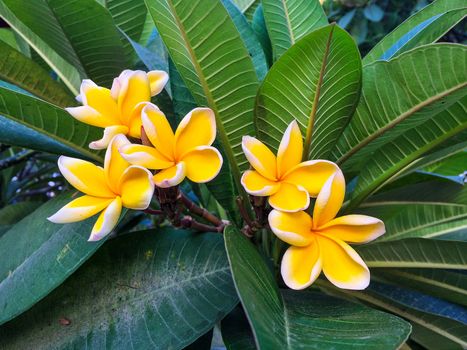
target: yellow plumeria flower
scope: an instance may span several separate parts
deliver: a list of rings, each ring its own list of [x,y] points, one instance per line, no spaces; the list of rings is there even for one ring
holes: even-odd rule
[[[74,187],[85,194],[67,204],[48,219],[55,223],[70,223],[84,220],[96,214],[101,212],[92,230],[89,241],[97,241],[110,233],[117,223],[121,213],[122,207],[139,210],[145,210],[149,205],[155,188],[151,179],[152,175],[147,169],[137,166],[132,166],[122,158],[118,149],[130,143],[124,135],[117,135],[111,141],[105,156],[104,168],[83,160],[62,156],[58,160],[59,169],[67,181]]]
[[[313,160],[302,162],[303,150],[303,139],[297,122],[293,121],[285,131],[278,150],[277,158],[265,144],[255,138],[248,136],[244,136],[242,142],[242,148],[250,164],[256,170],[247,170],[242,177],[241,182],[246,191],[253,196],[269,196],[269,204],[275,209],[287,212],[294,212],[306,209],[310,202],[309,196],[316,197],[323,185],[330,176],[338,170],[337,164],[324,160]]]
[[[156,95],[162,91],[168,80],[168,76],[166,72],[160,71],[151,71],[147,73],[138,70],[136,71],[126,70],[121,73],[119,77],[115,78],[111,90],[98,86],[92,81],[88,79],[83,80],[81,85],[80,92],[76,99],[84,106],[65,108],[71,115],[82,122],[95,126],[105,128],[103,138],[97,141],[91,142],[89,147],[93,149],[105,149],[114,136],[118,134],[122,134],[137,138],[141,137],[141,124],[140,113],[145,104],[149,102],[151,97]]]
[[[284,254],[281,265],[281,274],[287,286],[293,289],[303,289],[311,285],[319,275],[323,271],[328,280],[340,288],[356,290],[366,289],[370,280],[370,274],[366,265],[357,252],[346,243],[365,243],[371,241],[385,233],[384,223],[380,220],[366,215],[348,215],[335,218],[343,203],[345,192],[345,182],[342,172],[338,171],[327,180],[317,198],[313,212],[313,218],[305,212],[287,213],[274,210],[269,214],[269,224],[273,232],[282,240],[291,245]]]
[[[157,187],[165,188],[179,185],[187,176],[192,182],[203,183],[212,180],[219,172],[223,163],[222,157],[218,150],[211,146],[216,136],[216,123],[213,111],[208,108],[195,108],[183,118],[174,134],[172,129],[165,115],[154,104],[148,104],[142,109],[141,118],[145,132],[154,147],[135,144],[127,145],[121,148],[122,156],[130,163],[150,169],[161,170],[152,177]]]

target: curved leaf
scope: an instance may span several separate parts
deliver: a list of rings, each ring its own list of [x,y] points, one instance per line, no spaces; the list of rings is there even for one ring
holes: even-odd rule
[[[0,237],[11,228],[11,226],[32,212],[43,203],[36,201],[25,201],[8,205],[0,209]]]
[[[114,20],[115,24],[129,36],[133,40],[137,42],[141,39],[147,15],[147,11],[144,0],[106,0],[106,5]]]
[[[305,343],[308,349],[355,349],[359,348],[372,349],[396,349],[404,342],[410,331],[410,326],[399,318],[356,304],[351,303],[319,293],[287,290],[280,292],[268,267],[253,245],[235,228],[229,225],[224,232],[226,248],[233,277],[237,291],[253,330],[257,347],[263,349],[293,349],[302,348]],[[339,332],[339,337],[334,336]]]
[[[149,11],[176,67],[199,106],[208,106],[215,112],[219,138],[231,167],[232,174],[239,191],[241,191],[240,176],[240,170],[247,169],[247,163],[241,148],[241,139],[243,135],[254,134],[252,115],[255,95],[258,83],[252,62],[236,28],[220,1],[202,0],[196,1],[146,0]]]
[[[330,25],[310,33],[291,48],[276,62],[267,75],[258,93],[255,112],[257,131],[258,136],[273,149],[277,150],[282,136],[288,124],[293,120],[297,120],[305,137],[304,152],[304,158],[308,159],[321,158],[326,158],[352,115],[359,98],[361,75],[361,64],[359,51],[350,35],[340,28],[334,25]]]
[[[267,30],[263,12],[262,5],[260,4],[255,10],[251,21],[251,25],[252,29],[255,33],[263,49],[267,62],[268,66],[272,66],[272,48],[270,39]]]
[[[263,11],[266,24],[271,40],[273,51],[274,60],[278,59],[292,46],[300,39],[312,31],[320,27],[325,26],[328,22],[327,18],[318,0],[262,0]]]
[[[33,344],[35,349],[80,349],[88,347],[96,349],[180,349],[191,343],[210,329],[232,309],[238,302],[222,243],[222,236],[218,234],[196,234],[167,228],[156,231],[152,230],[133,233],[110,241],[67,281],[63,285],[25,314],[0,328],[3,349],[24,349]],[[69,322],[69,327],[60,324],[60,319]]]
[[[59,106],[72,106],[76,103],[73,97],[65,90],[63,86],[52,78],[49,73],[36,63],[4,42],[0,41],[0,79],[1,79],[16,85],[25,90],[47,101],[55,104]]]
[[[388,60],[404,52],[419,46],[436,42],[441,37],[453,27],[467,15],[467,7],[464,0],[438,0],[428,5],[418,12],[414,14],[381,40],[362,60],[365,65],[377,60]]]
[[[89,142],[100,138],[103,132],[99,129],[80,122],[71,117],[66,111],[58,107],[38,99],[0,87],[0,141],[5,143],[57,154],[62,154],[74,156],[79,156],[101,161],[103,157],[88,149]]]

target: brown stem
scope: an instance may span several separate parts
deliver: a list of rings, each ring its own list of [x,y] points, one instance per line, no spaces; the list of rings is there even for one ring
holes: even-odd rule
[[[215,232],[222,233],[225,225],[222,223],[221,225],[217,226],[208,225],[201,223],[200,223],[194,219],[190,216],[185,216],[180,220],[180,225],[184,228],[190,228],[203,232]]]
[[[180,191],[180,193],[179,197],[184,206],[190,211],[200,217],[208,221],[217,227],[221,226],[225,226],[224,222],[219,218],[214,215],[205,209],[200,207],[195,203],[188,198],[184,193]]]
[[[252,227],[254,224],[249,215],[244,205],[243,198],[241,197],[237,197],[236,199],[236,203],[238,207],[240,214],[245,222],[248,226]]]
[[[148,208],[144,210],[142,210],[146,213],[152,215],[162,215],[165,213],[161,210],[153,209]]]
[[[141,140],[143,145],[149,146],[153,147],[153,146],[147,135],[143,126],[141,126]]]

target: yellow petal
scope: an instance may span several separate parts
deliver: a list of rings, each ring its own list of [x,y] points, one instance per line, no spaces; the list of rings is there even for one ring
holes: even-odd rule
[[[77,107],[64,108],[73,117],[81,122],[98,127],[104,128],[115,124],[115,120],[107,117],[102,116],[101,114],[91,107],[87,106],[81,106]]]
[[[163,170],[154,175],[153,179],[156,186],[163,188],[173,187],[179,184],[184,180],[186,173],[186,168],[184,162],[180,162],[174,166]]]
[[[118,222],[121,213],[122,207],[122,202],[120,197],[116,197],[108,206],[99,216],[93,228],[90,236],[88,241],[96,241],[100,240],[106,236],[114,229]]]
[[[109,125],[116,125],[121,124],[120,117],[119,119],[120,114],[117,105],[116,101],[112,98],[110,90],[102,87],[97,86],[95,83],[88,79],[83,79],[80,90],[80,95],[83,105],[88,106],[92,108],[96,111],[104,118],[109,121]]]
[[[300,163],[302,159],[303,151],[303,142],[301,133],[298,125],[295,120],[290,123],[284,134],[282,139],[278,150],[277,157],[278,176],[279,178],[283,176],[291,169]]]
[[[377,238],[385,233],[385,227],[383,222],[376,218],[364,215],[357,215],[348,215],[336,218],[330,221],[326,224],[320,227],[320,233],[336,238],[346,242],[355,243],[367,243]]]
[[[216,148],[209,146],[198,146],[184,155],[182,159],[186,167],[186,176],[192,181],[198,183],[204,183],[210,181],[217,176],[221,169],[223,163],[223,159],[220,153]]]
[[[141,117],[145,132],[151,142],[158,151],[164,155],[168,160],[175,160],[175,137],[171,127],[165,115],[154,104],[147,104],[142,111]]]
[[[54,214],[48,218],[49,221],[62,224],[75,222],[84,220],[96,214],[101,211],[109,205],[113,200],[113,198],[102,198],[85,195],[73,200],[67,204]]]
[[[118,77],[113,79],[113,83],[111,89],[111,94],[112,98],[116,101],[118,101],[118,98],[123,85],[123,82],[127,80],[129,75],[134,71],[127,69],[123,71],[122,71]]]
[[[154,185],[152,179],[152,174],[145,168],[137,166],[131,166],[125,170],[120,182],[120,192],[123,206],[127,208],[138,210],[146,209],[150,204],[154,191]]]
[[[122,156],[119,151],[123,147],[130,144],[129,140],[123,135],[119,134],[114,137],[111,141],[108,147],[105,155],[104,166],[105,174],[107,182],[112,189],[115,193],[119,193],[119,186],[120,180],[122,176],[125,171],[130,165]]]
[[[337,165],[332,162],[324,160],[313,160],[309,161],[303,162],[290,170],[283,178],[284,181],[301,186],[306,189],[311,197],[316,197],[325,183],[338,169]]]
[[[272,181],[264,177],[256,171],[252,170],[248,170],[242,175],[241,182],[247,193],[256,196],[269,196],[275,193],[279,190],[280,186],[279,182]]]
[[[178,126],[175,135],[175,152],[177,159],[181,159],[185,153],[193,149],[198,146],[210,146],[214,141],[216,134],[216,124],[214,112],[208,108],[195,108],[184,117]]]
[[[61,173],[70,184],[78,190],[91,196],[110,198],[116,197],[115,195],[109,187],[105,178],[104,169],[86,161],[70,157],[62,156],[58,160],[58,166]]]
[[[132,137],[140,139],[141,138],[142,118],[141,120],[142,109],[148,104],[150,104],[150,102],[140,102],[140,103],[136,105],[132,112],[132,114],[129,121],[129,130],[128,135]]]
[[[339,170],[328,179],[322,188],[316,200],[313,213],[314,225],[316,229],[324,225],[333,219],[341,208],[345,194],[345,180],[342,172]]]
[[[128,125],[134,108],[141,102],[150,101],[151,94],[150,89],[149,80],[145,72],[137,70],[128,72],[120,77],[119,77],[121,86],[119,91],[118,100],[118,105],[122,118],[122,122],[126,125]]]
[[[269,197],[269,204],[275,209],[280,210],[286,212],[296,212],[308,208],[310,201],[307,191],[303,188],[295,185],[282,182],[278,191]]]
[[[91,142],[88,147],[95,150],[100,150],[107,149],[109,144],[114,137],[119,134],[123,134],[124,135],[128,133],[128,127],[121,125],[117,125],[113,126],[110,126],[105,128],[103,138],[99,140]]]
[[[253,137],[247,136],[242,137],[242,148],[245,155],[252,167],[257,171],[263,176],[268,179],[274,181],[277,179],[277,161],[275,156],[267,146],[260,141]]]
[[[323,264],[323,271],[328,280],[336,286],[344,289],[359,290],[364,289],[368,286],[370,279],[370,274],[366,265],[354,249],[344,242],[337,239],[332,239],[326,236],[316,235],[318,242]]]
[[[168,74],[166,73],[167,72],[154,70],[147,73],[148,78],[150,83],[151,95],[152,96],[154,96],[160,93],[165,86],[169,78]]]
[[[315,239],[313,239],[312,243],[304,247],[297,247],[293,246],[288,248],[282,259],[281,266],[281,274],[284,281],[287,286],[292,289],[299,290],[304,289],[311,285],[317,278],[321,272],[322,268],[322,260],[321,260],[319,247]]]
[[[135,144],[131,144],[120,148],[120,152],[123,158],[124,158],[131,164],[141,166],[150,169],[165,169],[170,167],[174,165],[174,161],[170,161],[154,148],[149,146]]]
[[[312,226],[312,219],[306,212],[302,211],[291,213],[284,212],[276,210],[272,210],[267,218],[272,231],[277,236],[282,240],[287,243],[294,246],[306,246],[310,244],[314,241],[313,233],[311,232]]]

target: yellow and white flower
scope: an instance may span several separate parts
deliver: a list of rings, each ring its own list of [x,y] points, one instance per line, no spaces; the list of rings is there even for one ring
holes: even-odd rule
[[[70,223],[84,220],[96,214],[101,212],[92,230],[89,241],[97,241],[109,234],[116,225],[120,216],[122,207],[138,210],[146,209],[149,205],[154,191],[154,185],[151,179],[152,175],[148,170],[138,166],[131,166],[126,160],[122,158],[118,149],[130,143],[124,135],[117,135],[112,139],[106,152],[104,168],[95,165],[87,161],[63,156],[59,158],[58,165],[61,172],[67,181],[78,190],[85,194],[66,205],[48,219],[55,223]]]
[[[131,137],[140,138],[141,134],[141,109],[150,101],[151,97],[156,95],[162,91],[168,80],[168,76],[166,72],[160,71],[151,71],[147,73],[142,71],[124,70],[119,77],[115,78],[111,90],[98,86],[91,80],[87,79],[83,80],[81,85],[80,92],[76,99],[84,106],[66,108],[67,111],[75,118],[84,123],[103,128],[105,128],[103,138],[90,143],[89,147],[93,149],[105,149],[114,136],[118,134],[123,134]]]
[[[363,215],[348,215],[335,218],[343,203],[345,192],[345,181],[341,171],[338,171],[328,179],[317,197],[313,212],[313,218],[305,212],[288,213],[272,210],[269,216],[269,224],[273,232],[282,240],[291,245],[284,254],[281,265],[281,273],[284,281],[291,289],[303,289],[311,285],[322,271],[329,281],[339,288],[358,290],[364,289],[368,286],[370,279],[370,274],[366,265],[356,251],[345,242],[354,243],[365,243],[371,241],[385,233],[384,223],[379,219]]]
[[[293,121],[286,130],[281,141],[276,158],[269,148],[257,139],[249,136],[244,136],[242,142],[243,151],[254,170],[247,170],[242,177],[241,182],[246,191],[253,196],[268,196],[270,205],[275,209],[287,212],[294,212],[306,209],[309,205],[310,197],[316,197],[327,179],[338,170],[337,164],[324,160],[313,160],[302,162],[303,152],[303,139],[297,123]]]
[[[215,116],[212,110],[208,108],[195,108],[185,116],[174,133],[165,115],[154,104],[147,104],[142,110],[141,117],[144,130],[153,146],[133,144],[124,146],[120,150],[123,157],[130,163],[150,169],[160,170],[152,177],[157,187],[165,188],[179,185],[187,176],[192,182],[202,183],[207,182],[216,177],[222,167],[223,161],[221,154],[217,149],[211,146],[216,136],[216,125]]]

